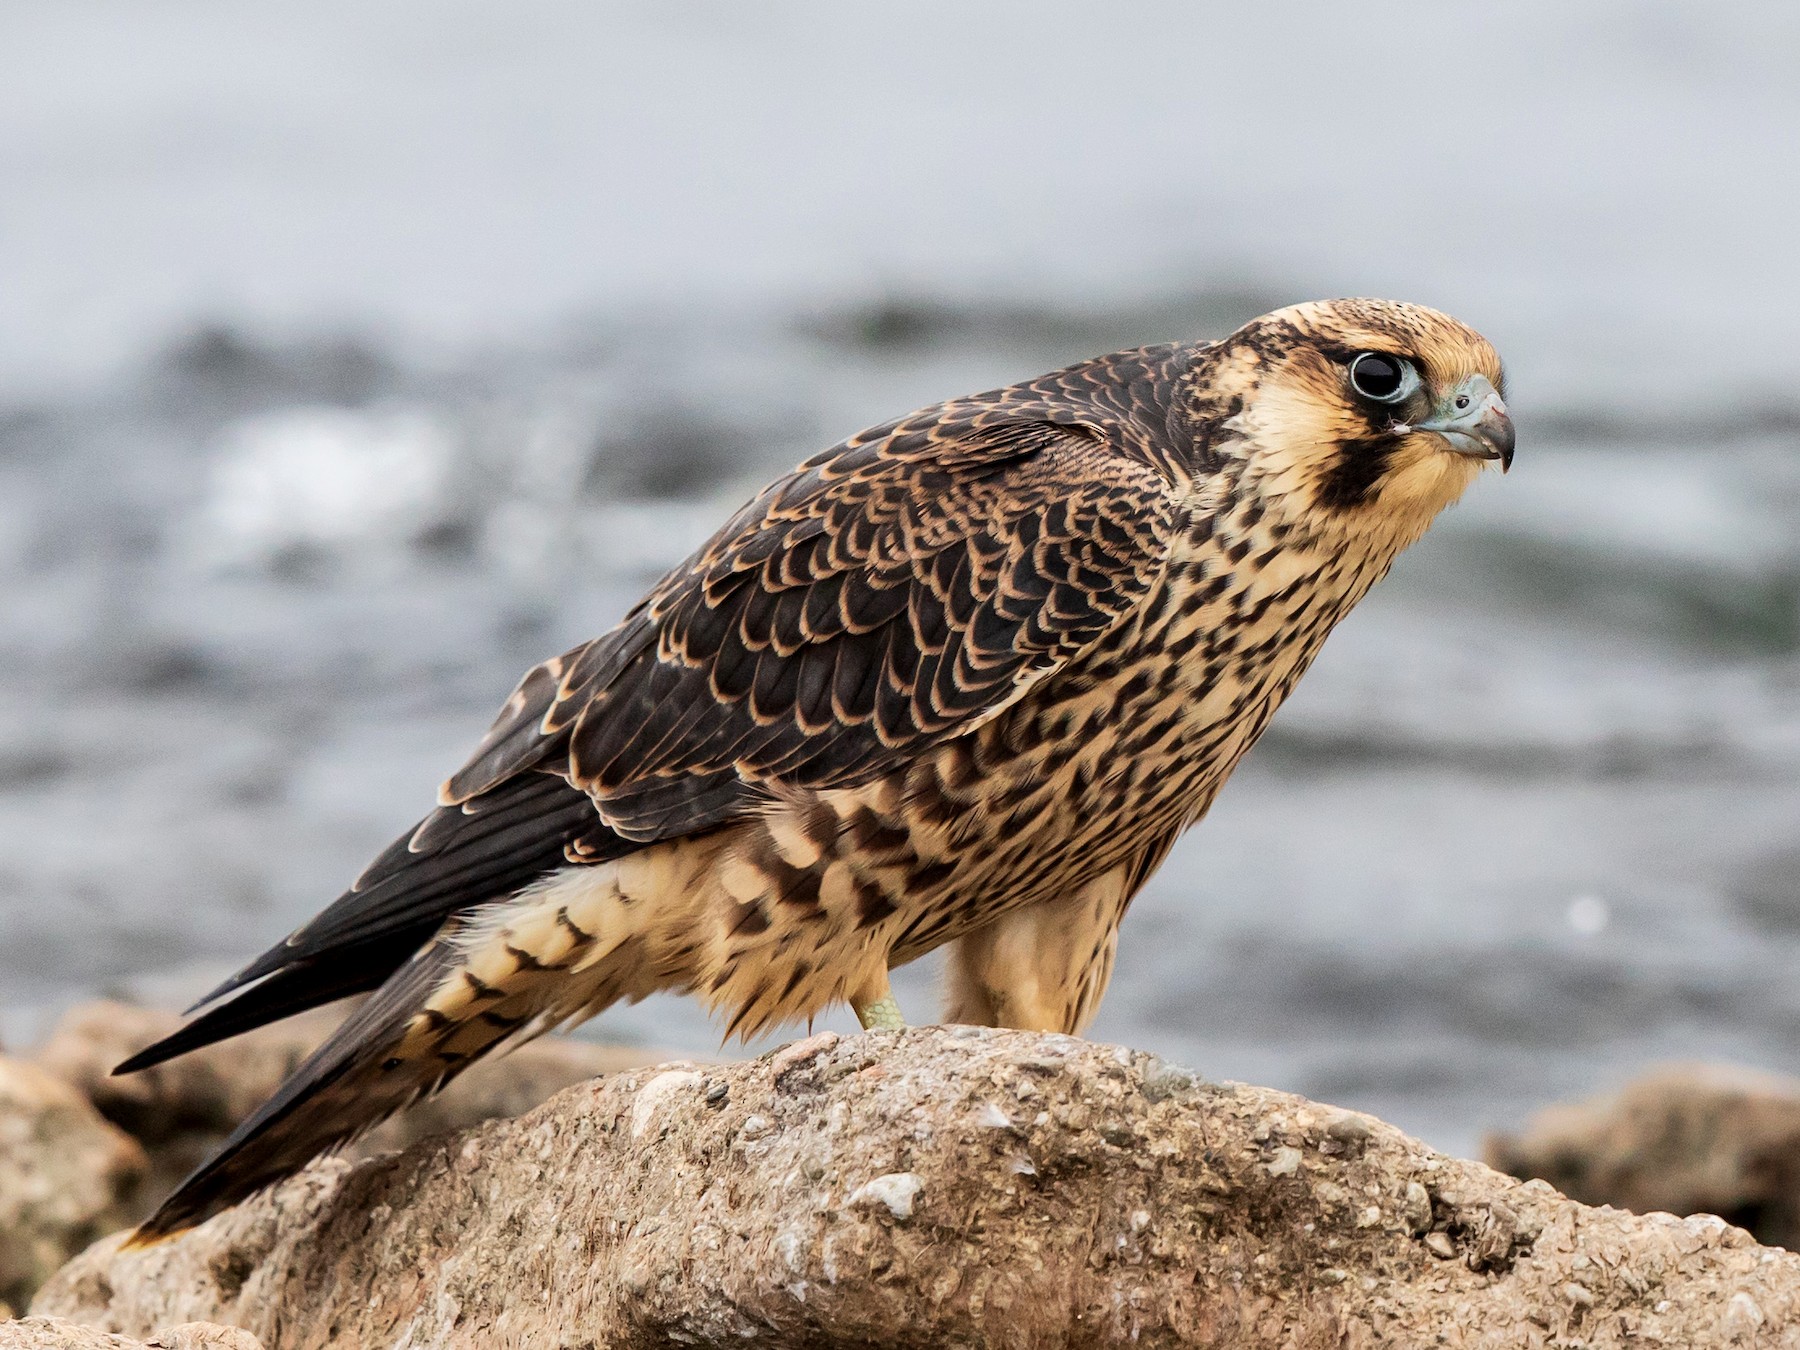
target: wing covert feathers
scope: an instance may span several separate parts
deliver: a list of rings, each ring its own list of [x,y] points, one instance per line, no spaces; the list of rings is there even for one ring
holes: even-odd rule
[[[859,786],[976,725],[1129,616],[1152,590],[1167,557],[1178,489],[1165,457],[1151,452],[1156,421],[1100,399],[1098,374],[1085,367],[1016,389],[943,405],[862,435],[807,463],[760,494],[611,633],[535,669],[522,682],[474,758],[442,788],[444,802],[462,802],[526,767],[554,768],[590,794],[607,828],[640,844],[705,831],[741,815],[782,785],[816,788]]]

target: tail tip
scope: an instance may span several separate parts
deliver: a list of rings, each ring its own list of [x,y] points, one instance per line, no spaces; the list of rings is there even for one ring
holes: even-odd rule
[[[122,1252],[146,1251],[168,1242],[188,1231],[194,1226],[191,1222],[158,1225],[154,1216],[130,1231],[118,1250]]]
[[[110,1076],[117,1077],[130,1075],[158,1065],[184,1052],[186,1048],[179,1043],[179,1032],[147,1046],[118,1063],[110,1071]]]
[[[148,1067],[144,1051],[131,1056],[112,1067],[109,1072],[110,1077],[121,1077],[130,1075]]]

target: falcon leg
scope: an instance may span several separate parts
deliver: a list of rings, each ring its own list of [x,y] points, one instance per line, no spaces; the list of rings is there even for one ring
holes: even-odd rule
[[[957,940],[951,952],[945,1021],[1077,1035],[1095,1015],[1112,971],[1118,926],[1127,901],[1127,872],[1119,868],[1059,898],[1015,909]]]
[[[862,1027],[866,1030],[880,1030],[903,1029],[906,1024],[893,993],[889,991],[872,1002],[854,1004],[855,1011]]]

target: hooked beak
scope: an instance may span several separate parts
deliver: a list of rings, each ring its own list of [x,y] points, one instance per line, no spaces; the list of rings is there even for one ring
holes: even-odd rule
[[[1500,395],[1485,376],[1475,375],[1469,377],[1438,405],[1430,418],[1416,424],[1414,430],[1432,432],[1443,438],[1455,453],[1486,460],[1500,460],[1503,473],[1511,467],[1515,444],[1514,428]]]

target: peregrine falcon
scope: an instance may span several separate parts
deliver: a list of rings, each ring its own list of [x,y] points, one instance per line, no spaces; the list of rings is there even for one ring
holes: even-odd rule
[[[857,434],[768,485],[608,632],[528,672],[471,758],[440,790],[436,810],[374,860],[345,894],[206,998],[210,1011],[119,1067],[125,1073],[332,1000],[372,994],[139,1230],[138,1242],[181,1230],[265,1187],[447,1081],[500,1044],[664,989],[695,994],[745,1037],[847,1002],[866,1026],[899,1025],[888,971],[948,943],[950,1021],[1077,1033],[1091,1020],[1108,985],[1121,917],[1177,837],[1200,817],[1338,622],[1490,461],[1508,468],[1515,444],[1497,352],[1461,322],[1420,306],[1363,299],[1306,303],[1267,314],[1217,342],[1178,342],[1105,355],[1004,389],[951,400]]]

